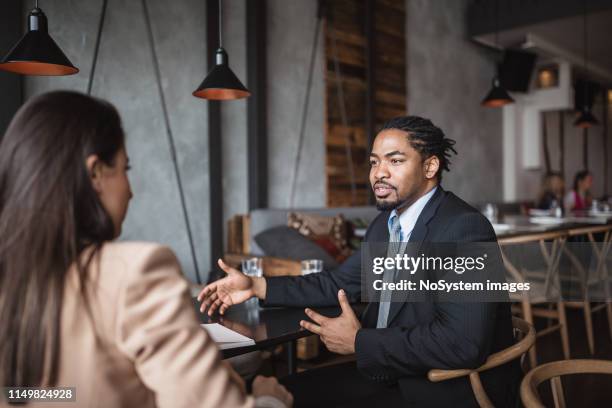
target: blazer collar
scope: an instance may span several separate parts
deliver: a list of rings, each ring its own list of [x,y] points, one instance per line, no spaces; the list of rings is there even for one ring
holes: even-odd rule
[[[426,237],[428,230],[427,226],[435,214],[445,194],[445,192],[439,184],[433,195],[423,209],[418,218],[409,240],[409,242],[421,242]]]

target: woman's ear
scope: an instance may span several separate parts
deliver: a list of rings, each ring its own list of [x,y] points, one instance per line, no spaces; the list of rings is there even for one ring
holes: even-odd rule
[[[102,164],[97,155],[93,154],[87,157],[86,162],[86,167],[90,177],[94,190],[98,193],[100,193],[102,189],[101,175],[102,169]]]

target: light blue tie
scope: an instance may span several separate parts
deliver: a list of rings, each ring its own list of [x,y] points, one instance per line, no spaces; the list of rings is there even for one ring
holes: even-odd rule
[[[388,249],[387,254],[387,258],[394,258],[400,251],[402,240],[402,235],[401,226],[398,214],[393,214],[389,221],[390,225],[389,228],[390,232]],[[383,328],[387,327],[387,323],[390,307],[392,291],[388,290],[383,290],[381,293],[377,324],[376,328]],[[383,283],[390,283],[394,281],[395,275],[395,268],[390,269],[385,269],[383,276]]]

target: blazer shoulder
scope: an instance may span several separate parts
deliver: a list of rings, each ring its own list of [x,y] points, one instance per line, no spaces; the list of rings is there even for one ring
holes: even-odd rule
[[[180,270],[180,265],[174,252],[167,246],[158,243],[138,241],[122,241],[105,243],[102,247],[99,254],[100,270],[111,269],[115,271],[121,270],[125,274],[138,274],[143,273],[147,270],[154,264],[168,264],[172,265],[176,264],[176,268]]]
[[[102,252],[105,254],[123,257],[128,256],[133,259],[138,259],[149,256],[156,253],[173,254],[175,253],[167,246],[156,242],[136,241],[113,241],[105,243],[102,247]]]
[[[486,240],[494,239],[495,235],[494,231],[490,222],[481,212],[451,192],[446,192],[445,200],[441,204],[438,213],[438,220],[441,224],[452,228],[461,226],[461,229],[467,229],[473,231],[478,231]]]
[[[383,239],[384,240],[388,239],[388,229],[387,222],[391,211],[381,211],[372,221],[369,225],[367,229],[366,234],[364,238],[365,241],[379,240]]]
[[[483,220],[488,220],[481,213],[481,212],[466,202],[462,199],[451,192],[447,192],[444,200],[441,204],[438,212],[438,216],[454,218],[462,216],[474,217],[478,218],[482,217]]]

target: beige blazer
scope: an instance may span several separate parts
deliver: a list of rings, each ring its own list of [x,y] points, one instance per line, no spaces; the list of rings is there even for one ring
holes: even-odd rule
[[[79,278],[74,266],[69,272],[62,311],[59,386],[76,386],[76,403],[49,403],[48,407],[130,407],[170,407],[174,408],[215,407],[253,407],[253,397],[246,395],[242,381],[229,365],[221,361],[217,346],[200,326],[191,300],[188,284],[182,275],[178,261],[170,249],[159,244],[136,242],[117,242],[104,245],[99,257],[95,258],[89,270],[88,290],[93,318],[89,317],[79,292]]]

